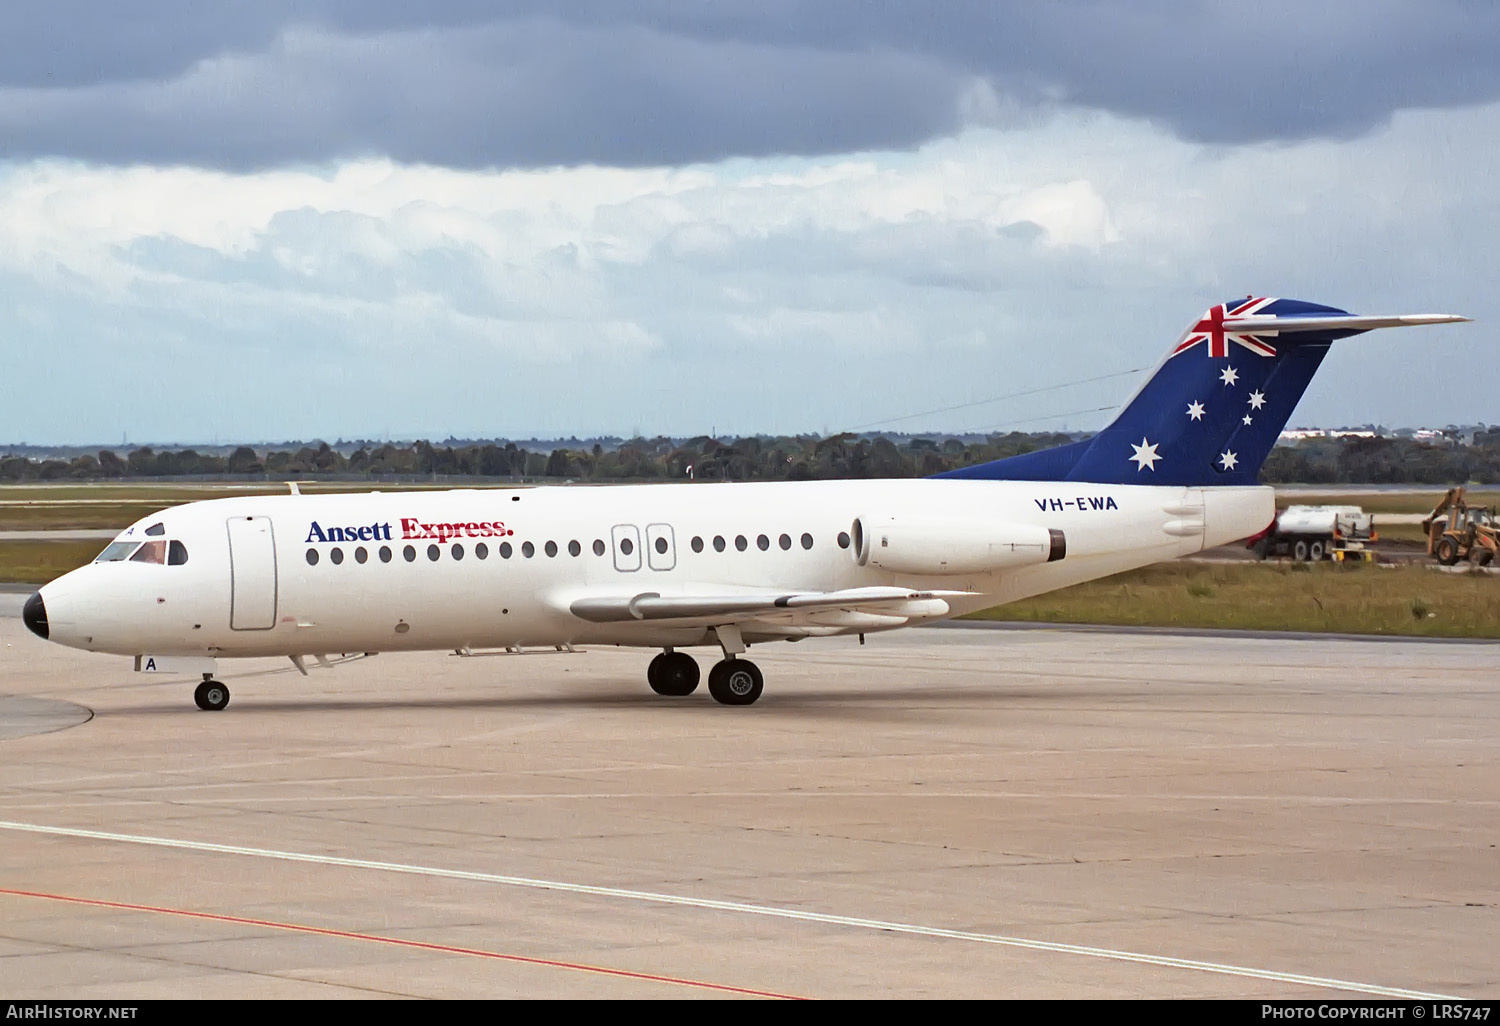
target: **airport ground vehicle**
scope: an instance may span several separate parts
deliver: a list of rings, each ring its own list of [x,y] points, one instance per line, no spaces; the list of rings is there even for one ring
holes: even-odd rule
[[[1427,538],[1427,552],[1443,565],[1450,566],[1466,558],[1480,567],[1489,564],[1500,551],[1500,523],[1493,508],[1470,506],[1465,499],[1465,487],[1450,488],[1422,525]]]
[[[1266,530],[1247,540],[1247,546],[1262,560],[1271,555],[1288,556],[1297,561],[1319,561],[1326,558],[1341,561],[1348,559],[1371,560],[1374,552],[1366,546],[1377,539],[1372,516],[1357,506],[1334,506],[1292,505],[1281,511]]]

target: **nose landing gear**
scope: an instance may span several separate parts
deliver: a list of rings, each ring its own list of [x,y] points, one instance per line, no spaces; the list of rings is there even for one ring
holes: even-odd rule
[[[204,680],[195,688],[194,697],[197,706],[203,711],[218,711],[224,709],[229,702],[230,696],[229,689],[223,684],[215,680],[208,674],[204,674]]]

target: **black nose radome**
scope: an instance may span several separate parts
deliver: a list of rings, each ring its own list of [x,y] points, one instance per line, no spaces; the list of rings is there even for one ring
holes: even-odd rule
[[[45,640],[49,637],[49,626],[45,606],[42,597],[39,592],[32,595],[24,605],[22,613],[23,624],[39,637]]]

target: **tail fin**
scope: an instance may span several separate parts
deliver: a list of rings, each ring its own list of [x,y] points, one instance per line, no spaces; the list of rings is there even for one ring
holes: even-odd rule
[[[1000,480],[1063,480],[1098,483],[1206,486],[1252,484],[1332,342],[1376,328],[1465,321],[1469,318],[1448,315],[1358,316],[1330,307],[1295,300],[1252,297],[1212,307],[1186,331],[1149,379],[1109,425],[1090,440],[953,471],[939,476]]]

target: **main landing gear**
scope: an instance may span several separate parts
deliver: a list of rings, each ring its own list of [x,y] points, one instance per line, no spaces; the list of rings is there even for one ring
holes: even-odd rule
[[[203,711],[218,711],[224,709],[229,702],[230,696],[229,689],[223,684],[213,679],[211,675],[204,673],[204,680],[195,688],[194,697],[197,706]]]
[[[708,675],[708,689],[712,697],[721,704],[739,706],[753,704],[761,695],[764,688],[764,679],[758,667],[748,660],[729,655],[713,666]],[[685,653],[668,650],[655,657],[648,666],[647,679],[654,692],[666,696],[680,697],[691,694],[699,685],[700,673],[696,660]]]
[[[715,664],[709,674],[709,692],[715,700],[724,705],[749,705],[755,702],[763,693],[764,681],[761,672],[752,661],[730,656]]]
[[[647,675],[648,683],[655,692],[664,696],[679,697],[689,695],[697,688],[700,678],[700,670],[695,660],[685,653],[668,650],[655,657],[648,666]]]

